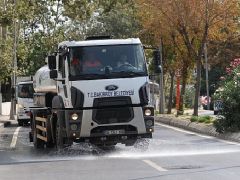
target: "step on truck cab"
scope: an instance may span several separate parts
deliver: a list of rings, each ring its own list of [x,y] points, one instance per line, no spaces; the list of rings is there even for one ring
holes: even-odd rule
[[[58,45],[58,52],[53,56],[48,56],[48,67],[44,67],[37,72],[35,76],[34,85],[35,90],[34,101],[39,108],[32,111],[32,130],[30,134],[30,139],[34,141],[35,147],[51,146],[55,145],[60,148],[70,145],[74,142],[89,142],[98,145],[111,146],[120,143],[127,145],[133,145],[138,139],[147,138],[152,138],[152,134],[154,130],[154,108],[149,105],[149,80],[146,61],[143,47],[139,39],[92,39],[81,41],[67,41],[63,42]],[[154,55],[156,72],[160,72],[159,63],[159,52],[155,51]]]

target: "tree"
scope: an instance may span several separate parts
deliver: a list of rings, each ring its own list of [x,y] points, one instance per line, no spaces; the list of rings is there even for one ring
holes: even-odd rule
[[[130,4],[122,3],[119,2],[114,5],[116,6],[107,12],[104,13],[100,15],[102,16],[97,16],[92,20],[94,21],[90,21],[92,24],[92,28],[86,33],[89,35],[110,35],[114,37],[115,38],[123,38],[136,37],[140,27],[139,28],[139,23],[136,18],[136,16],[134,4]]]
[[[231,25],[239,24],[238,23],[237,19],[239,11],[237,4],[238,4],[238,0],[222,0],[224,1],[206,0],[193,1],[187,0],[161,0],[157,1],[151,0],[146,1],[144,0],[138,0],[141,2],[138,4],[143,4],[148,7],[149,11],[147,15],[148,16],[148,20],[147,24],[150,24],[155,21],[158,21],[161,26],[161,33],[163,33],[163,30],[174,32],[174,34],[181,38],[187,51],[186,57],[187,56],[195,62],[197,71],[196,86],[194,108],[194,115],[198,115],[198,103],[200,87],[201,71],[201,62],[203,51],[204,45],[206,42],[216,38],[219,32],[217,29]]]

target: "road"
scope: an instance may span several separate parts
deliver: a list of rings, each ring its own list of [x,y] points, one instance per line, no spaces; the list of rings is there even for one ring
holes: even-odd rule
[[[50,150],[38,151],[34,149],[32,143],[28,142],[28,137],[29,127],[23,127],[19,128],[15,125],[0,130],[0,180],[13,180],[17,179],[26,180],[54,179],[63,180],[83,179],[94,180],[98,179],[105,180],[111,179],[118,180],[153,180],[157,179],[166,180],[186,180],[210,180],[214,179],[221,180],[238,180],[240,175],[240,144],[225,141],[185,131],[157,123],[153,139],[150,142],[148,150],[143,152],[141,148],[127,147],[118,144],[115,149],[104,151],[92,146],[88,144],[75,144],[71,147],[62,151]]]

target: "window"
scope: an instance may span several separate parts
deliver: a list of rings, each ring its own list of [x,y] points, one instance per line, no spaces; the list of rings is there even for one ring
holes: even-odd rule
[[[108,78],[118,78],[125,77],[131,73],[131,77],[135,72],[135,76],[147,75],[146,68],[146,64],[142,48],[140,44],[130,44],[126,45],[112,45],[98,46],[78,47],[74,47],[70,48],[69,65],[69,71],[70,79],[79,79],[90,78],[90,75],[93,79],[96,78],[106,78],[106,74]]]

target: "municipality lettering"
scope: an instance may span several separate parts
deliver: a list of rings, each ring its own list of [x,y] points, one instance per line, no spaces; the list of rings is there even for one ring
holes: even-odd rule
[[[122,96],[130,96],[134,95],[134,90],[126,90],[124,91],[112,91],[96,92],[90,92],[88,93],[88,97],[94,98],[99,97],[107,97]]]

